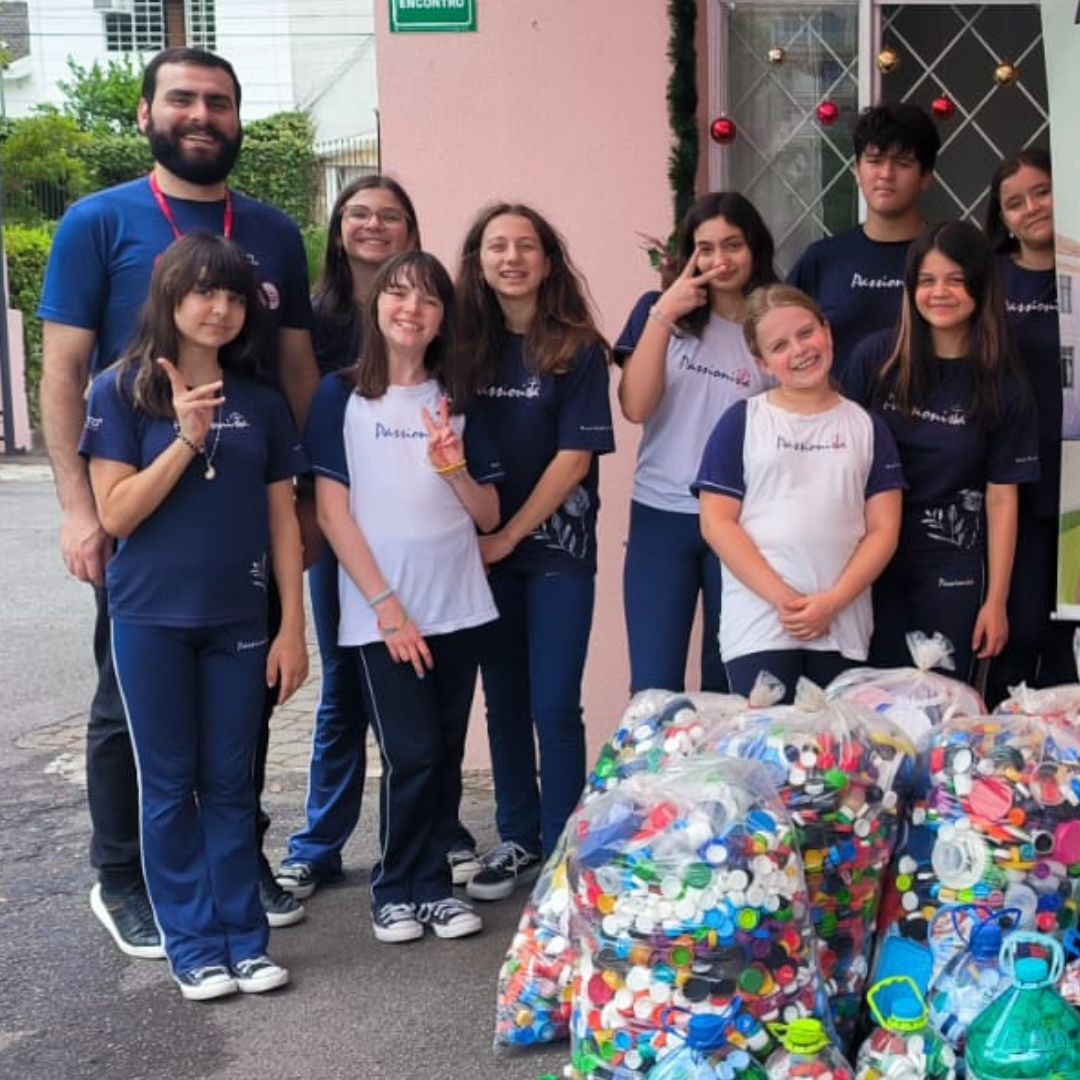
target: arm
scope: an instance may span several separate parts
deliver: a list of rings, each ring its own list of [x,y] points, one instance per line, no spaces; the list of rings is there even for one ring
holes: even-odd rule
[[[497,526],[499,519],[499,503],[497,491],[492,484],[478,484],[468,471],[463,441],[450,424],[449,405],[445,396],[439,402],[437,423],[425,407],[421,411],[421,417],[428,434],[428,457],[432,467],[450,486],[481,532],[488,532]]]
[[[445,478],[481,532],[488,533],[498,525],[500,513],[498,494],[494,484],[478,484],[466,469]]]
[[[306,329],[282,328],[279,332],[279,367],[281,387],[289,403],[298,430],[303,431],[312,399],[319,383],[319,372],[313,349],[310,331]]]
[[[90,360],[96,343],[96,333],[92,330],[46,321],[43,325],[43,368],[40,386],[40,405],[43,433],[54,476],[56,491],[62,514],[60,538],[62,556],[69,572],[81,581],[103,585],[104,569],[113,542],[99,520],[86,463],[77,451],[85,420],[85,393],[89,377]]]
[[[972,646],[980,659],[996,656],[1002,651],[1008,639],[1008,623],[1006,610],[1017,536],[1018,506],[1018,485],[988,483],[986,493],[987,537],[987,582],[985,599],[977,615],[972,638]]]
[[[700,495],[700,518],[702,535],[724,565],[744,585],[781,612],[786,604],[798,598],[800,594],[780,577],[771,567],[738,521],[743,501],[728,496],[701,490]]]
[[[394,661],[411,663],[418,677],[422,678],[425,670],[433,668],[433,660],[427,645],[415,624],[411,620],[383,575],[359,526],[350,513],[347,487],[336,481],[318,474],[316,478],[316,502],[318,523],[339,561],[363,596],[369,598],[391,591],[389,595],[374,606],[380,631]]]
[[[272,565],[281,603],[281,623],[278,633],[271,643],[267,656],[266,677],[268,686],[279,685],[277,704],[283,704],[307,678],[308,661],[304,630],[304,617],[302,587],[302,561],[300,533],[294,506],[293,483],[288,479],[268,484],[267,489]]]
[[[876,580],[894,554],[898,544],[902,507],[902,491],[896,489],[878,493],[867,500],[865,510],[866,531],[841,574],[831,588],[819,593],[789,601],[781,615],[781,624],[793,636],[810,640],[823,636],[828,630],[832,619],[846,608]]]
[[[158,508],[175,486],[205,442],[215,409],[224,403],[221,380],[205,384],[189,390],[174,365],[165,359],[158,359],[159,363],[168,376],[172,387],[173,403],[179,429],[173,442],[147,466],[140,470],[129,464],[96,457],[91,459],[90,476],[99,517],[105,529],[113,536],[127,537]]]
[[[626,419],[634,423],[644,423],[655,412],[664,394],[667,350],[679,319],[706,303],[708,299],[708,282],[719,274],[719,268],[696,275],[696,254],[688,260],[682,272],[652,307],[634,351],[625,359],[618,391],[619,402]]]
[[[503,560],[527,537],[562,505],[572,490],[587,477],[594,453],[587,450],[560,450],[555,454],[526,500],[512,518],[496,532],[480,538],[480,547],[485,566]]]

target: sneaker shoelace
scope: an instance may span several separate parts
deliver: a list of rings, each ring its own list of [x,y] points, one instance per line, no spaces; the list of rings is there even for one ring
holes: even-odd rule
[[[497,870],[512,869],[516,871],[518,865],[528,860],[529,854],[521,845],[511,841],[505,841],[498,845],[482,859],[483,868]]]
[[[388,924],[409,919],[415,919],[415,910],[412,904],[406,903],[388,903],[381,906],[378,911],[378,918],[381,923]]]
[[[260,956],[243,960],[236,964],[235,969],[235,973],[239,976],[245,978],[258,973],[262,969],[273,966],[271,961],[266,956]]]
[[[442,922],[447,921],[458,915],[465,914],[472,914],[472,908],[456,897],[449,897],[436,901],[424,904],[425,914],[429,919]]]
[[[189,974],[190,978],[195,982],[199,982],[206,978],[214,976],[227,976],[228,973],[226,969],[220,965],[209,965],[194,969]]]

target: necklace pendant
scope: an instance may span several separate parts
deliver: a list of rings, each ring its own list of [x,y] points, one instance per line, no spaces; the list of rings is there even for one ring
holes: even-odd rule
[[[207,481],[213,481],[216,476],[216,470],[212,464],[207,464],[207,465],[204,471],[204,479]]]

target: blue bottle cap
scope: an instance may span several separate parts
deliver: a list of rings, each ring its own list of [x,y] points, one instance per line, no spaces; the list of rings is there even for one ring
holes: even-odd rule
[[[890,1012],[890,1019],[903,1022],[920,1021],[923,1015],[923,1009],[921,1003],[913,996],[903,996],[898,998],[891,1003]]]
[[[970,944],[970,950],[973,957],[979,960],[995,960],[1000,952],[1002,942],[1002,934],[1000,926],[995,919],[979,925],[971,937]]]

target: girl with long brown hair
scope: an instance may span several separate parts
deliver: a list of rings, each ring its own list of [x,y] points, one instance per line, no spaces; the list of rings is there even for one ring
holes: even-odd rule
[[[1016,544],[1018,486],[1038,479],[1035,416],[1007,321],[994,253],[982,232],[966,221],[940,225],[913,241],[906,263],[902,312],[898,328],[869,339],[857,349],[843,377],[845,393],[877,412],[888,423],[899,448],[907,486],[899,551],[874,588],[875,629],[870,661],[877,666],[902,666],[911,662],[904,638],[909,631],[941,632],[952,642],[956,673],[967,680],[973,676],[973,661],[998,655],[1008,639],[1007,599]]]
[[[535,873],[543,854],[552,850],[585,782],[585,742],[580,701],[581,683],[593,611],[598,497],[598,455],[613,450],[607,367],[608,349],[595,326],[583,281],[573,266],[561,237],[540,213],[522,204],[498,203],[482,211],[473,222],[463,245],[457,288],[464,350],[478,363],[478,409],[487,420],[506,476],[500,483],[501,517],[498,529],[480,542],[501,619],[487,636],[481,664],[494,776],[499,844],[482,858],[480,871],[468,882],[469,896],[491,901],[509,895],[518,880]]]

